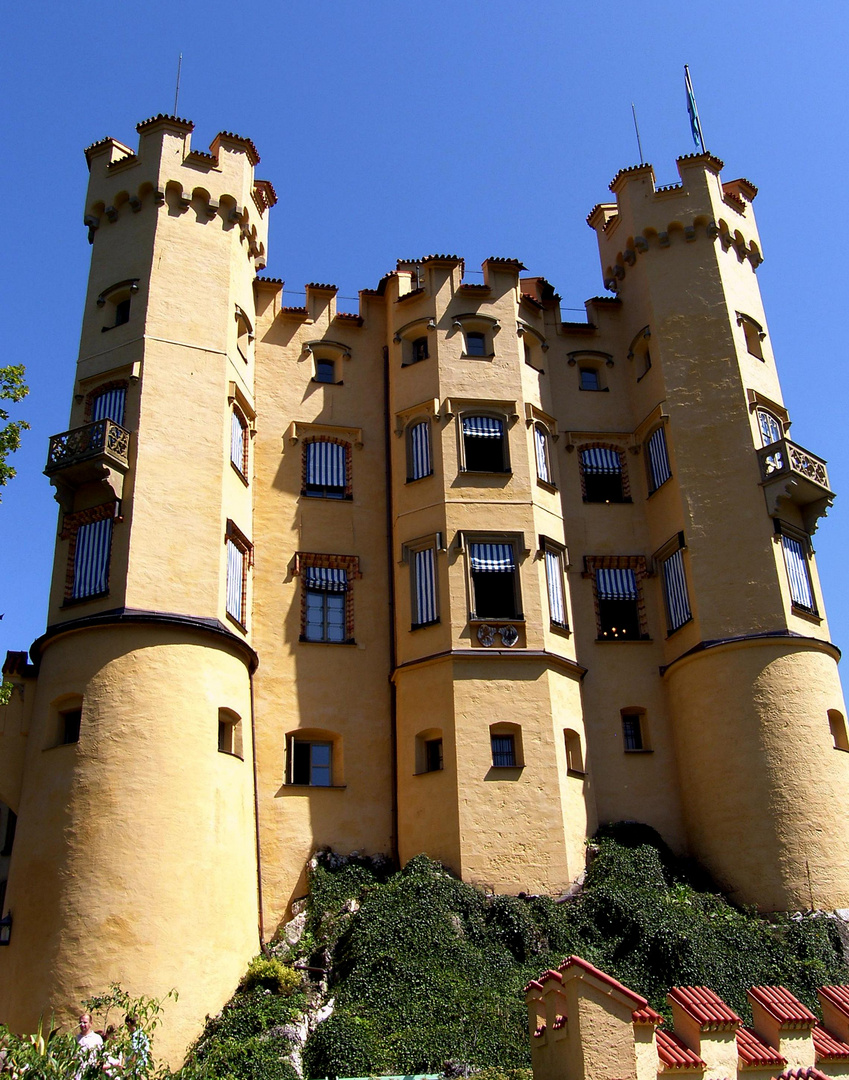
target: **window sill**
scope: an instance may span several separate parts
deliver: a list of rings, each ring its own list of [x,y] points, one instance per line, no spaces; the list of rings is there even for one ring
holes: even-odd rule
[[[518,763],[513,765],[496,765],[494,764],[490,765],[490,769],[499,772],[507,773],[508,772],[515,773],[524,769],[525,765],[522,763]]]
[[[670,476],[654,489],[648,492],[647,498],[651,498],[667,484],[671,478]]]
[[[243,483],[246,488],[249,486],[249,481],[248,479],[237,465],[231,460],[231,467],[236,474]]]
[[[461,352],[460,357],[461,359],[480,360],[490,361],[494,359],[495,355],[494,353],[484,354],[469,354],[465,352]]]
[[[586,771],[583,771],[571,769],[567,769],[567,776],[584,780],[587,776]]]
[[[583,496],[582,500],[585,504],[592,505],[632,505],[634,500],[630,497],[624,497],[620,499],[590,499],[586,496]]]
[[[42,752],[47,752],[67,747],[77,746],[79,744],[79,740],[76,741],[64,743],[66,742],[59,743],[43,748]]]
[[[101,327],[101,333],[109,332],[110,331],[119,328],[119,327],[128,325],[128,321],[123,323],[120,323],[109,326]]]
[[[791,604],[791,610],[793,614],[810,622],[816,625],[821,625],[824,619],[816,613],[795,604]]]
[[[238,618],[233,615],[228,611],[226,614],[227,620],[237,627],[245,634],[247,634],[247,628],[246,624],[242,623]]]
[[[637,638],[631,637],[613,638],[597,637],[595,640],[596,643],[606,644],[615,643],[613,644],[634,643],[651,643],[653,639],[646,634]]]
[[[339,791],[346,790],[347,785],[343,784],[325,785],[321,785],[287,783],[284,785],[286,789],[296,789],[306,791],[311,791],[332,790]]]
[[[440,625],[441,621],[440,617],[427,622],[419,623],[415,623],[411,625],[410,630],[411,632],[434,626]]]
[[[557,494],[557,487],[552,483],[543,479],[539,476],[536,478],[537,486],[553,494]]]
[[[356,645],[355,639],[348,639],[336,642],[319,639],[311,639],[302,634],[298,638],[301,643],[317,645],[331,645],[336,647],[341,646],[352,646]]]
[[[223,750],[219,748],[218,753],[225,756],[236,759],[243,762],[245,758],[241,755],[232,751]]]
[[[105,590],[100,592],[88,595],[84,597],[70,598],[66,598],[61,605],[61,609],[77,606],[86,602],[104,598],[109,596],[109,590]]]
[[[525,625],[525,619],[522,613],[515,616],[482,616],[472,612],[469,616],[469,621],[470,625],[486,624],[508,624],[521,627]]]
[[[421,776],[437,774],[444,772],[444,767],[442,767],[438,769],[430,769],[416,772],[412,775],[416,776]]]
[[[313,499],[319,499],[334,502],[353,502],[353,495],[349,493],[331,494],[301,490],[301,497]]]
[[[668,629],[666,636],[667,641],[685,627],[689,625],[694,621],[692,616],[673,629]]]
[[[624,748],[624,753],[629,754],[652,754],[654,751],[650,748]]]
[[[512,476],[512,469],[490,470],[475,470],[463,468],[459,471],[461,475],[476,476]]]
[[[568,625],[559,624],[552,621],[550,624],[550,630],[553,632],[565,637],[571,637],[571,631]]]
[[[322,380],[312,377],[310,381],[315,384],[319,385],[330,386],[340,386],[345,384],[342,380],[330,382],[331,381]]]
[[[610,388],[608,387],[599,387],[595,388],[585,387],[579,387],[579,391],[583,392],[594,393],[602,393],[609,392]]]
[[[415,483],[431,477],[435,474],[431,471],[430,473],[424,474],[420,477],[407,477],[404,483],[408,484]]]
[[[833,746],[833,750],[834,749],[840,752],[849,753],[849,747]],[[0,856],[4,853],[0,852]]]

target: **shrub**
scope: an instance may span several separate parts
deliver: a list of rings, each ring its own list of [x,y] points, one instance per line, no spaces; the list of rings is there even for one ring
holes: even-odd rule
[[[274,993],[284,996],[288,996],[301,989],[302,977],[292,967],[284,964],[281,960],[260,955],[252,960],[241,982],[240,989],[251,990],[259,987],[270,990]]]
[[[383,1071],[385,1060],[377,1027],[368,1019],[351,1015],[334,1013],[314,1030],[305,1046],[303,1056],[305,1071],[310,1077],[358,1077],[374,1075]]]

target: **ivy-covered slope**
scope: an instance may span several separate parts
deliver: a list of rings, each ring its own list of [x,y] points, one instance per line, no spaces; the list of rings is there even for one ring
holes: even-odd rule
[[[360,1076],[441,1071],[447,1060],[459,1066],[515,1068],[529,1065],[529,1045],[523,987],[529,980],[574,952],[644,995],[656,1010],[667,1015],[665,996],[671,985],[709,985],[746,1019],[750,1016],[745,990],[753,984],[782,984],[816,1010],[816,986],[849,981],[836,920],[819,916],[780,916],[768,919],[732,907],[672,855],[652,829],[632,825],[611,827],[596,839],[583,890],[564,903],[545,896],[519,897],[492,895],[457,880],[437,864],[421,855],[396,874],[379,862],[319,855],[312,870],[305,931],[296,946],[282,942],[272,949],[282,959],[327,969],[327,997],[335,1000],[332,1014],[311,1031],[302,1058],[307,1076]]]

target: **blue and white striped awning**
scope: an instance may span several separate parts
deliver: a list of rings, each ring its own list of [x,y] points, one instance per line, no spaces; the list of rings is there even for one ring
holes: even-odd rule
[[[789,580],[792,603],[809,611],[815,611],[814,601],[808,569],[805,549],[799,540],[785,535],[781,538]]]
[[[561,556],[556,551],[545,550],[545,563],[551,622],[559,626],[566,626],[566,621],[564,591]]]
[[[463,435],[479,438],[503,438],[503,422],[496,418],[481,416],[468,416],[463,418]]]
[[[306,481],[309,484],[323,487],[346,488],[346,454],[344,445],[324,440],[317,440],[306,444]]]
[[[435,568],[435,548],[429,547],[416,552],[414,556],[414,566],[416,598],[415,624],[422,625],[435,622],[437,618],[436,583]]]
[[[504,543],[471,543],[470,550],[471,570],[479,572],[497,572],[514,571],[516,567],[513,545]]]
[[[584,473],[589,474],[619,475],[622,471],[621,459],[618,452],[604,448],[590,448],[581,451],[581,462]]]
[[[105,518],[92,523],[81,525],[77,531],[74,559],[74,577],[71,595],[74,600],[103,593],[108,590],[108,576],[113,522],[111,518]]]
[[[307,588],[328,592],[345,592],[348,586],[346,570],[330,568],[308,566],[305,572],[304,578]]]
[[[668,458],[664,429],[660,427],[653,432],[648,441],[649,468],[652,491],[656,490],[672,476]]]
[[[596,585],[598,600],[636,600],[638,595],[635,571],[628,569],[617,569],[601,568],[596,571]]]

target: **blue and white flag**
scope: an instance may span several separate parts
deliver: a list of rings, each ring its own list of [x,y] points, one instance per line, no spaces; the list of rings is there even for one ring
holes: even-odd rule
[[[685,84],[687,99],[687,106],[694,143],[698,152],[703,153],[705,149],[700,122],[699,116],[690,76],[688,65],[684,64],[685,78]]]

